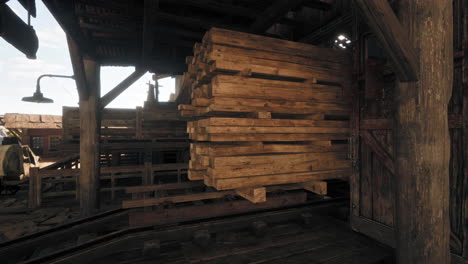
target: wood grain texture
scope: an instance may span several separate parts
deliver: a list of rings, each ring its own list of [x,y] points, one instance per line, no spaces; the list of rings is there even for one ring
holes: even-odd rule
[[[100,66],[97,62],[90,60],[84,60],[84,67],[86,75],[86,81],[88,89],[88,97],[85,99],[80,99],[79,108],[80,106],[80,168],[79,185],[80,207],[84,215],[90,215],[96,212],[99,207],[99,187],[100,153],[99,149],[100,121],[100,108],[99,104],[100,94]]]
[[[419,81],[410,83],[399,82],[396,92],[396,120],[394,128],[395,158],[397,180],[396,197],[397,247],[396,256],[398,263],[431,263],[450,263],[449,237],[450,233],[449,218],[449,172],[450,142],[448,126],[447,109],[452,90],[453,62],[452,1],[432,1],[416,0],[401,2],[399,17],[402,25],[408,32],[411,45],[418,49]],[[408,81],[405,77],[399,81]]]

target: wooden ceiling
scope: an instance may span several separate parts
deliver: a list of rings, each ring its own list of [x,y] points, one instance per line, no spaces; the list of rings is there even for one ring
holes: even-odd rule
[[[327,0],[166,0],[42,0],[46,5],[62,27],[77,43],[83,53],[98,60],[103,65],[126,66],[132,65],[144,67],[153,72],[164,73],[175,75],[185,71],[185,57],[191,55],[194,43],[200,42],[205,32],[212,27],[218,27],[271,36],[291,40],[316,44],[333,34],[341,27],[351,25],[350,1]]]

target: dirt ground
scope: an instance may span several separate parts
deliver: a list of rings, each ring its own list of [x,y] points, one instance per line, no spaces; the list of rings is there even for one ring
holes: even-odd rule
[[[0,242],[17,238],[24,235],[41,231],[72,220],[78,218],[79,214],[79,210],[74,206],[63,204],[60,206],[55,205],[34,210],[28,209],[27,200],[27,192],[24,188],[14,195],[0,195]]]

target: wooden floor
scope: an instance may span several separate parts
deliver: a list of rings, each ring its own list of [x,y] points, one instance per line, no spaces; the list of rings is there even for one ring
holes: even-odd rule
[[[201,239],[183,242],[173,242],[160,245],[160,252],[158,256],[141,256],[141,247],[128,248],[128,251],[112,255],[113,263],[152,263],[156,260],[160,263],[183,264],[181,263],[232,264],[263,263],[288,264],[305,263],[309,264],[356,263],[362,264],[373,263],[391,263],[392,252],[375,242],[350,230],[345,223],[327,218],[314,218],[306,225],[303,221],[283,223],[262,229],[260,224],[258,229],[249,229],[233,232],[228,231],[212,234],[209,240],[203,239],[203,233],[199,235]],[[109,260],[108,256],[102,256],[102,261]]]

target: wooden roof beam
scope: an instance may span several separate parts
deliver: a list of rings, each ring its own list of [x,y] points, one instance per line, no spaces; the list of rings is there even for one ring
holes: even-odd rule
[[[399,80],[403,82],[412,82],[418,80],[418,62],[415,51],[409,41],[408,33],[404,30],[395,14],[386,0],[354,0],[360,10],[367,23],[375,35],[379,40],[386,53],[392,62]]]
[[[331,10],[332,6],[332,4],[324,1],[318,0],[307,0],[302,3],[302,6],[320,10],[325,11]]]
[[[83,56],[76,42],[72,38],[68,33],[67,35],[67,39],[70,56],[72,66],[77,87],[78,93],[80,99],[84,99],[88,98],[89,92],[85,71],[84,67]]]
[[[111,102],[116,98],[129,87],[136,81],[142,77],[147,71],[142,69],[134,69],[136,70],[127,77],[127,78],[122,81],[110,91],[104,95],[101,99],[101,105],[100,103],[101,108],[104,108]]]
[[[302,4],[304,0],[291,0],[287,1],[281,0],[277,0],[267,8],[260,14],[259,14],[257,19],[250,25],[249,32],[262,34],[267,30],[277,21],[289,11],[296,8]]]
[[[186,0],[182,1],[164,0],[160,0],[162,4],[163,3],[172,4],[179,4],[187,6],[197,7],[203,9],[231,15],[243,17],[256,18],[258,14],[253,10],[245,7],[233,5],[225,3],[219,1],[209,0]]]
[[[155,43],[155,33],[156,17],[158,14],[159,0],[144,0],[143,19],[143,28],[142,45],[141,60],[143,65],[146,65],[148,60],[147,58],[151,56],[151,53]]]
[[[348,25],[352,22],[352,18],[351,14],[345,14],[347,15],[340,16],[332,20],[328,23],[314,31],[298,39],[298,42],[308,43],[312,44],[316,44],[321,40],[336,32],[338,29],[342,29],[343,26]]]

